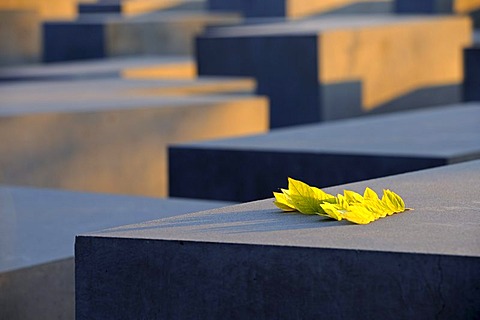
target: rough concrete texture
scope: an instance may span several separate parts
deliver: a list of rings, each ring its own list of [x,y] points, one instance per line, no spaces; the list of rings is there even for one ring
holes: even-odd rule
[[[13,81],[54,80],[71,80],[88,79],[111,78],[117,78],[121,76],[127,78],[193,78],[196,73],[193,61],[189,57],[175,56],[168,56],[162,57],[145,55],[140,57],[123,57],[64,62],[45,64],[38,64],[9,67],[0,68],[0,82]]]
[[[92,94],[77,92],[74,101],[71,94],[61,94],[61,89],[56,99],[46,95],[28,95],[0,104],[0,183],[9,184],[61,188],[74,190],[157,196],[164,196],[168,193],[167,144],[171,143],[239,136],[267,132],[268,128],[268,102],[265,98],[248,95],[223,95],[161,96],[149,94],[119,95],[113,91],[109,94]]]
[[[464,70],[463,97],[464,101],[480,101],[480,43],[475,46],[471,47],[464,50]]]
[[[297,21],[275,22],[228,27],[210,28],[196,40],[196,56],[199,75],[230,75],[253,76],[258,80],[258,93],[269,96],[271,103],[271,126],[277,127],[351,117],[366,113],[395,111],[456,102],[461,100],[461,83],[463,79],[462,49],[470,44],[472,40],[470,20],[465,17],[401,17],[377,15],[373,16],[343,16]]]
[[[53,190],[1,186],[0,191],[0,320],[49,319],[74,319],[74,278],[73,247],[75,234],[88,232],[116,226],[172,216],[204,209],[217,208],[228,204],[221,202],[196,201],[185,199],[158,199],[142,197],[133,197],[78,193]]]
[[[41,57],[41,33],[40,18],[37,12],[33,10],[0,10],[0,42],[1,46],[0,53],[0,67],[25,63],[32,63],[39,62]]]
[[[271,199],[139,224],[119,227],[76,237],[76,319],[158,318],[165,319],[310,319],[318,318],[341,319],[365,318],[398,319],[476,319],[480,314],[480,215],[478,182],[480,178],[480,160],[460,164],[325,189],[332,194],[348,189],[361,192],[368,186],[379,192],[386,187],[399,193],[413,210],[382,219],[369,225],[357,225],[294,213],[285,213],[274,207]]]
[[[174,145],[169,148],[169,185],[170,195],[196,198],[232,200],[243,202],[269,197],[271,191],[279,188],[286,176],[302,179],[321,187],[374,178],[480,158],[480,105],[472,103],[385,115],[378,115],[286,129],[273,130],[267,134],[236,139],[231,139]]]
[[[321,1],[299,0],[268,0],[260,1],[238,0],[208,0],[207,6],[210,10],[231,11],[240,12],[246,17],[273,17],[300,18],[308,16],[335,13],[386,13],[392,10],[392,0],[327,0]]]
[[[131,56],[136,54],[149,55],[182,55],[187,56],[193,53],[192,38],[203,30],[207,25],[214,24],[220,25],[238,23],[240,18],[234,14],[217,14],[194,12],[156,12],[143,15],[125,16],[106,14],[99,14],[81,15],[76,21],[61,21],[47,22],[43,24],[43,61],[48,62],[101,58],[106,57]]]

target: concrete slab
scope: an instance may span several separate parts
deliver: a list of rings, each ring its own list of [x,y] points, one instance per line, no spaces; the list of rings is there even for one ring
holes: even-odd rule
[[[2,10],[0,6],[0,42],[1,46],[0,55],[0,67],[5,66],[39,62],[41,57],[41,30],[39,14],[33,10]]]
[[[273,130],[267,134],[236,139],[230,139],[173,145],[169,147],[169,189],[172,196],[212,199],[235,200],[241,202],[269,197],[271,190],[277,190],[283,183],[285,177],[290,176],[321,187],[374,178],[480,158],[480,104],[460,105],[386,115],[379,115],[285,129]]]
[[[120,77],[131,78],[144,78],[148,77],[159,78],[192,78],[197,74],[192,59],[188,57],[170,56],[166,57],[150,56],[137,56],[135,57],[123,57],[100,59],[96,59],[84,61],[56,62],[58,63],[27,65],[0,68],[0,83],[10,81],[54,80],[72,80],[83,79],[116,78]]]
[[[410,0],[395,0],[394,3],[393,9],[395,13],[405,14],[454,14],[469,15],[472,19],[476,27],[480,27],[480,0],[429,0],[420,1]]]
[[[162,199],[79,193],[54,190],[0,186],[0,319],[74,319],[74,238],[76,234],[132,223],[138,223],[149,220],[178,215],[202,209],[218,208],[228,203],[174,199]]]
[[[174,319],[303,319],[326,318],[344,319],[363,318],[402,319],[420,318],[427,319],[476,318],[480,313],[480,219],[479,198],[480,160],[326,189],[332,193],[342,192],[345,188],[362,192],[367,185],[378,191],[389,188],[399,193],[413,211],[392,216],[368,225],[354,225],[341,221],[324,220],[319,217],[285,213],[274,207],[271,199],[105,230],[76,237],[76,319],[128,317]]]
[[[335,0],[319,1],[297,0],[270,0],[266,1],[230,0],[208,0],[207,5],[209,10],[230,11],[240,12],[246,17],[273,17],[296,18],[301,18],[316,15],[334,13],[382,13],[391,12],[392,8],[392,0]]]
[[[233,14],[217,14],[193,12],[158,12],[143,15],[127,16],[127,17],[115,14],[99,14],[81,15],[76,21],[66,21],[46,22],[43,26],[43,61],[48,62],[122,56],[129,56],[137,54],[150,55],[182,55],[187,56],[193,53],[192,38],[199,33],[208,25],[215,24],[219,25],[237,23],[240,18]]]
[[[463,97],[464,101],[480,101],[480,43],[472,47],[464,49],[464,70]]]
[[[167,144],[172,143],[238,136],[266,132],[268,128],[268,100],[262,97],[245,95],[203,95],[181,96],[130,95],[105,95],[91,96],[79,93],[73,98],[70,94],[62,95],[54,101],[47,96],[37,98],[33,95],[6,103],[0,101],[0,183],[9,184],[61,188],[86,191],[162,196],[167,195]]]
[[[461,98],[461,84],[463,80],[462,49],[472,42],[470,21],[464,17],[403,17],[376,15],[371,16],[343,16],[327,17],[300,21],[278,22],[240,26],[212,28],[196,39],[196,57],[199,75],[229,75],[254,76],[258,82],[258,93],[269,96],[271,103],[271,126],[278,127],[344,118],[372,112],[377,113],[459,102]]]

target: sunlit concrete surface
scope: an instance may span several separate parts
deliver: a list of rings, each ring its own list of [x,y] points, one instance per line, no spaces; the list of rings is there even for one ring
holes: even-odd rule
[[[10,10],[19,10],[17,9],[26,10],[33,10],[37,12],[43,21],[45,20],[72,19],[76,17],[77,13],[77,0],[2,0],[0,3],[0,11],[5,9]]]
[[[199,33],[208,25],[214,24],[221,25],[239,23],[240,17],[235,14],[221,14],[181,11],[175,12],[157,12],[143,15],[125,16],[106,14],[95,14],[81,15],[76,21],[57,21],[43,23],[43,58],[45,62],[124,56],[131,56],[136,54],[147,55],[182,55],[187,56],[193,54],[193,45],[192,40],[195,35]]]
[[[480,158],[480,105],[476,103],[433,108],[393,114],[371,116],[345,120],[273,130],[267,134],[241,138],[181,144],[169,147],[170,168],[170,195],[195,198],[249,201],[267,197],[284,185],[285,178],[289,176],[320,187],[330,186],[471,160]]]
[[[472,28],[470,20],[466,17],[370,16],[353,16],[344,15],[337,17],[327,17],[301,21],[277,22],[228,27],[210,28],[196,40],[196,54],[199,75],[249,75],[257,78],[259,93],[269,96],[271,101],[271,125],[276,127],[350,117],[372,112],[388,112],[457,102],[461,100],[461,84],[463,80],[462,49],[472,43]]]
[[[62,94],[61,88],[57,93],[54,87],[44,92],[52,92],[51,96],[59,95],[55,100],[47,94],[13,98],[10,102],[0,104],[0,183],[18,185],[38,186],[115,193],[161,196],[167,195],[167,163],[166,146],[170,143],[238,136],[266,132],[268,128],[268,100],[262,97],[247,95],[226,95],[160,96],[153,94],[118,94],[113,91],[109,94],[89,95],[81,92]]]
[[[387,188],[401,194],[407,206],[415,210],[389,216],[367,225],[355,225],[345,221],[328,220],[318,216],[283,212],[275,207],[271,198],[265,200],[94,232],[76,237],[75,267],[76,271],[76,320],[103,318],[208,319],[357,319],[369,318],[388,319],[475,319],[480,313],[480,200],[480,160],[325,189],[332,194],[342,193],[346,189],[362,193],[367,186],[380,193]],[[277,187],[286,187],[286,176],[284,182]]]
[[[41,41],[41,31],[40,18],[37,12],[33,10],[23,10],[19,9],[15,10],[12,9],[8,10],[2,9],[0,4],[0,66],[16,65],[24,63],[33,63],[41,61],[42,46]]]
[[[150,220],[228,205],[221,202],[196,201],[185,199],[160,199],[79,193],[54,190],[0,186],[0,320],[74,319],[74,238],[76,234],[132,223],[139,223]]]
[[[334,13],[384,13],[392,11],[392,0],[324,0],[320,1],[304,0],[268,0],[260,1],[238,0],[207,0],[209,9],[214,11],[218,10],[235,11],[240,12],[246,17],[271,17],[300,18],[315,15]]]

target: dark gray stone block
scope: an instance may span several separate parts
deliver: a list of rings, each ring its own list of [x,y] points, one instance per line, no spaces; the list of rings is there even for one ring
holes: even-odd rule
[[[461,98],[462,58],[459,51],[472,42],[470,21],[466,17],[428,18],[423,17],[367,16],[344,16],[328,17],[299,21],[288,21],[251,24],[239,26],[211,28],[196,39],[196,57],[199,75],[255,76],[258,83],[257,93],[269,96],[271,104],[271,128],[324,121],[356,116],[360,114],[386,112],[459,102]],[[440,62],[444,67],[441,72],[432,72]],[[372,61],[377,61],[373,68]],[[419,41],[425,45],[418,46]]]
[[[398,214],[364,226],[328,220],[315,216],[283,213],[274,206],[271,199],[139,224],[120,227],[78,236],[76,240],[76,319],[125,319],[129,318],[158,319],[375,319],[477,319],[480,314],[480,223],[479,198],[480,160],[465,163],[342,186],[327,189],[332,193],[342,192],[346,188],[361,192],[368,186],[380,192],[384,188],[390,188],[399,193],[414,211]]]
[[[286,176],[291,176],[321,187],[374,178],[480,158],[480,104],[466,104],[385,115],[378,115],[328,123],[273,130],[267,134],[241,138],[174,145],[169,147],[169,191],[171,196],[242,201],[248,201],[268,197],[271,191],[281,187]]]
[[[463,97],[464,101],[480,101],[480,45],[465,49],[464,52],[464,76]]]
[[[51,21],[43,23],[43,61],[49,62],[137,55],[182,55],[187,56],[193,53],[192,38],[203,30],[207,24],[219,25],[237,23],[240,19],[235,15],[202,13],[198,12],[157,12],[143,15],[124,16],[117,14],[88,14],[80,15],[76,21]]]
[[[221,202],[196,201],[185,199],[159,199],[143,197],[134,197],[79,193],[54,190],[1,186],[0,191],[0,319],[74,319],[74,238],[76,234],[132,223],[139,223],[153,219],[168,217],[204,209],[217,208],[228,204]]]

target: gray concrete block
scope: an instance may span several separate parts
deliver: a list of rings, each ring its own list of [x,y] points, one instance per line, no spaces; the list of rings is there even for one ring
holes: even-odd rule
[[[1,186],[0,191],[0,320],[49,319],[74,319],[74,238],[76,234],[122,225],[178,215],[203,209],[209,209],[227,205],[227,203],[208,201],[196,201],[185,199],[162,199],[79,193],[54,190]]]
[[[0,7],[0,67],[14,65],[39,62],[41,57],[41,27],[40,16],[36,11],[30,10],[1,10],[1,4]]]
[[[244,94],[189,95],[185,86],[186,94],[172,95],[164,93],[144,93],[119,85],[117,90],[106,88],[90,89],[86,86],[73,87],[76,83],[62,85],[55,84],[34,86],[27,84],[23,96],[18,89],[10,97],[2,95],[0,106],[0,183],[16,185],[62,188],[74,190],[156,196],[164,196],[168,193],[167,145],[171,143],[239,136],[266,132],[268,128],[268,102],[266,98]],[[164,89],[182,91],[182,87]],[[194,83],[189,89],[196,89]]]
[[[385,115],[379,115],[285,129],[272,130],[267,134],[249,137],[173,145],[169,147],[169,191],[172,196],[212,199],[234,200],[241,202],[269,197],[271,190],[277,190],[283,183],[285,177],[292,176],[317,186],[324,187],[412,171],[480,158],[480,104],[466,104]]]
[[[476,0],[425,0],[421,1],[409,0],[394,0],[393,12],[400,14],[454,14],[469,15],[472,19],[476,27],[480,27],[480,1]]]
[[[272,17],[295,18],[299,18],[316,15],[336,13],[384,13],[392,11],[392,0],[344,0],[322,1],[296,0],[267,0],[261,1],[239,0],[208,0],[207,5],[209,10],[216,11],[231,11],[240,12],[246,17]]]
[[[81,15],[76,21],[52,21],[43,23],[43,61],[48,62],[122,56],[129,56],[137,54],[146,55],[182,55],[187,56],[193,53],[192,38],[203,30],[205,26],[212,24],[230,24],[239,22],[239,17],[233,14],[218,14],[187,12],[159,12],[142,15],[125,16],[106,14],[99,14]]]
[[[386,112],[459,102],[461,98],[461,84],[463,80],[462,57],[461,50],[472,42],[470,21],[464,17],[401,17],[377,15],[373,16],[343,16],[327,17],[301,21],[274,22],[228,27],[210,28],[196,40],[196,56],[199,74],[206,75],[254,76],[258,82],[258,93],[269,96],[271,103],[271,127],[278,127],[337,119],[361,114]]]
[[[361,193],[367,185],[377,191],[389,188],[399,193],[414,210],[389,217],[367,225],[354,225],[341,221],[324,220],[320,217],[282,212],[274,206],[271,199],[116,228],[78,236],[75,245],[76,291],[76,320],[91,319],[147,318],[152,319],[352,319],[367,318],[390,319],[476,319],[480,314],[480,217],[479,200],[480,160],[326,189],[333,194],[347,188]],[[278,187],[286,187],[286,180]]]
[[[464,74],[465,72],[463,87],[463,97],[464,101],[480,101],[480,45],[476,45],[476,46],[464,49]]]
[[[100,59],[77,61],[61,62],[46,64],[41,64],[23,65],[12,67],[6,67],[0,68],[0,83],[11,81],[55,80],[69,80],[88,79],[129,77],[130,73],[134,74],[140,71],[148,70],[162,74],[162,71],[169,71],[172,67],[181,71],[187,68],[193,69],[193,61],[188,57],[170,56],[166,57],[150,56],[135,57],[123,57]]]

